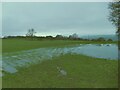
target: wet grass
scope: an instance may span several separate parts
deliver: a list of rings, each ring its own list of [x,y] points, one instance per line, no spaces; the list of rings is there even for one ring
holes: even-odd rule
[[[7,74],[7,75],[3,77],[3,87],[8,88],[30,88],[52,88],[56,87],[63,88],[61,87],[68,88],[108,88],[112,88],[117,87],[117,85],[118,77],[117,79],[118,73],[118,66],[117,61],[112,60],[98,59],[81,55],[74,55],[69,54],[65,55],[61,55],[60,57],[54,57],[52,60],[44,61],[35,65],[33,65],[27,68],[21,68],[18,73],[12,74]],[[67,72],[67,76],[62,76],[57,69],[57,66],[62,68],[63,69]]]
[[[93,43],[97,44],[104,43],[102,44],[109,43],[116,43],[118,42],[113,42],[103,41],[99,42],[101,41],[87,41],[73,40],[33,40],[19,39],[3,39],[2,42],[2,53],[9,52],[13,52],[17,51],[26,50],[38,48],[47,47],[59,47],[71,45],[80,44],[87,44],[92,43],[95,44]]]
[[[110,88],[117,87],[117,83],[118,79],[117,77],[118,75],[117,68],[118,66],[117,61],[93,58],[91,57],[80,55],[74,55],[69,54],[65,55],[61,55],[60,57],[55,57],[51,60],[46,61],[46,60],[41,63],[39,63],[35,65],[31,65],[30,67],[26,68],[20,68],[18,73],[12,74],[5,73],[5,76],[3,76],[2,81],[3,87],[8,88],[33,88],[39,88],[45,87],[43,88],[62,87],[69,87],[76,88],[74,87],[87,88]],[[95,44],[101,44],[112,43],[117,44],[117,42],[103,42],[95,41],[97,42],[89,41],[84,41],[64,40],[35,40],[15,39],[3,39],[2,42],[2,53],[8,53],[18,51],[33,49],[37,48],[48,47],[62,47],[70,45],[83,44],[90,44],[88,43]],[[57,66],[62,67],[66,72],[67,70],[67,76],[61,76],[58,70],[57,71]]]

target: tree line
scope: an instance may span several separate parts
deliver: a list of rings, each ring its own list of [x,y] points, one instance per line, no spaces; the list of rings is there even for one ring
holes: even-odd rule
[[[29,29],[27,33],[26,32],[25,36],[7,36],[3,37],[3,39],[12,38],[23,38],[29,40],[78,40],[91,41],[114,41],[112,39],[108,39],[106,40],[105,38],[101,37],[94,39],[88,39],[90,38],[87,39],[79,37],[78,34],[74,33],[71,35],[67,36],[61,35],[57,35],[54,37],[50,35],[48,36],[38,36],[34,35],[36,34],[36,31],[32,28],[33,29]]]

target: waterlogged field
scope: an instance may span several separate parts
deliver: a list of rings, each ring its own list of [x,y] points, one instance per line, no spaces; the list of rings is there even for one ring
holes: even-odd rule
[[[3,39],[2,42],[2,46],[3,52],[2,50],[3,53],[8,52],[13,52],[17,51],[26,50],[38,48],[47,47],[59,47],[71,45],[82,44],[89,44],[89,43],[93,44],[91,43],[95,44],[93,43],[98,44],[102,44],[100,43],[105,44],[111,43],[109,44],[113,43],[117,44],[119,42],[110,42],[112,41],[107,42],[103,41],[105,42],[101,41],[103,42],[97,41],[99,42],[87,41],[81,41],[67,40],[31,40],[17,39]]]
[[[101,42],[96,42],[76,41],[71,41],[59,40],[47,41],[49,40],[43,41],[39,41],[16,39],[7,39],[3,40],[3,47],[2,66],[3,72],[2,76],[3,80],[3,87],[17,87],[21,88],[30,87],[37,87],[35,88],[42,87],[80,87],[87,88],[87,87],[91,88],[105,87],[109,88],[117,87],[118,75],[118,64],[117,57],[118,59],[117,52],[117,45],[113,44],[110,44],[114,42],[110,42]]]

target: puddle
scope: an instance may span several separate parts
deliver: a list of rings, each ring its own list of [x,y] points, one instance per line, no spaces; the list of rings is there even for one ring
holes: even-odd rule
[[[50,60],[53,58],[51,57],[56,57],[61,55],[62,53],[63,55],[69,53],[82,54],[93,57],[99,58],[103,58],[113,60],[117,60],[118,58],[118,49],[117,45],[111,44],[84,44],[86,45],[79,44],[81,45],[77,45],[72,47],[56,48],[42,48],[30,50],[23,51],[11,53],[4,53],[2,57],[2,64],[0,64],[0,69],[1,67],[3,71],[9,73],[13,73],[17,72],[19,67],[25,67],[39,62],[39,63],[44,60]]]

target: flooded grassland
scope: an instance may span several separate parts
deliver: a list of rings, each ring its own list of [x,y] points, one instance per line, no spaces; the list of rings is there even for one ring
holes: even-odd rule
[[[34,43],[33,47],[39,46],[39,48],[33,48],[26,50],[19,50],[24,47],[28,45],[24,43],[20,43],[21,45],[24,44],[22,48],[22,46],[15,50],[12,50],[15,52],[5,50],[5,53],[4,50],[6,48],[3,48],[2,62],[2,66],[0,66],[3,72],[1,76],[3,79],[3,87],[54,87],[84,87],[82,88],[89,87],[112,87],[117,87],[117,74],[118,74],[117,70],[118,64],[117,65],[118,59],[118,47],[116,44],[108,43],[98,44],[100,43],[94,44],[83,43],[76,41],[78,42],[70,42],[70,41],[65,44],[67,42],[62,42],[61,40],[58,47],[54,46],[55,45],[59,43],[51,43],[47,46],[46,47],[42,47],[35,42],[37,41],[31,41],[31,44]],[[11,51],[13,46],[12,45],[10,49]],[[47,40],[45,43],[48,44]],[[27,49],[28,47],[30,48],[32,46],[28,46]],[[59,48],[60,44],[61,42],[61,48],[60,46]],[[48,46],[51,45],[51,47]]]

